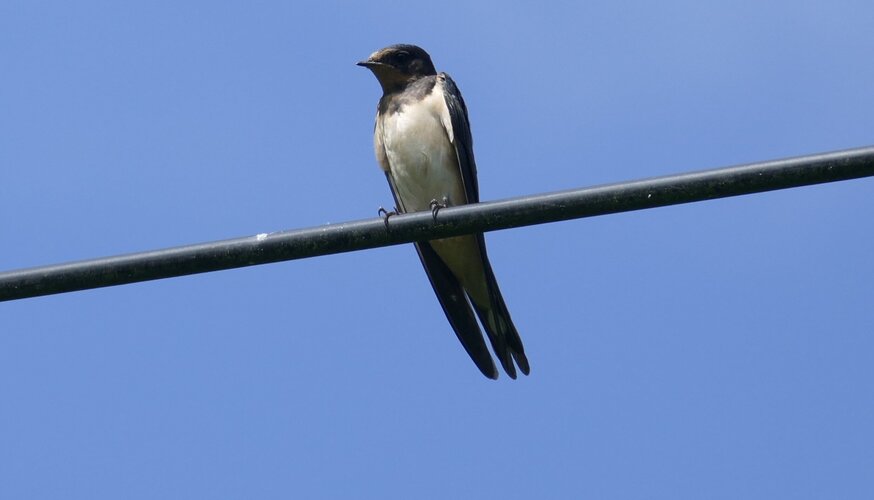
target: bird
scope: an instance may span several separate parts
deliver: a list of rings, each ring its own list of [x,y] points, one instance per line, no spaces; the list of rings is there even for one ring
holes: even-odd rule
[[[417,45],[396,44],[378,50],[357,64],[370,70],[381,85],[382,95],[378,102],[374,135],[375,156],[389,183],[395,203],[395,211],[388,213],[382,210],[387,225],[389,215],[430,210],[436,219],[440,208],[479,202],[478,182],[467,108],[458,87],[448,74],[436,71],[429,54]],[[414,243],[416,250],[442,308],[459,341],[484,376],[498,379],[498,372],[476,319],[482,324],[496,357],[509,377],[516,379],[516,365],[526,376],[531,371],[520,336],[511,318],[488,258],[483,233],[479,233]]]

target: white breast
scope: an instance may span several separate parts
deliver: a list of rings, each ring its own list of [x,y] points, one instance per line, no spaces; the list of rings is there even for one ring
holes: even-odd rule
[[[404,209],[409,212],[427,210],[432,199],[441,202],[445,196],[453,206],[466,203],[455,150],[451,142],[451,122],[441,89],[438,84],[424,100],[414,104],[407,104],[398,112],[387,116],[383,121],[381,133],[390,171]]]

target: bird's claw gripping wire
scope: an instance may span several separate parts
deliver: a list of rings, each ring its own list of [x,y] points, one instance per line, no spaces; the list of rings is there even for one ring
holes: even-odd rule
[[[380,206],[378,209],[378,215],[382,215],[386,228],[388,228],[388,221],[390,217],[394,215],[398,215],[399,213],[396,207],[391,211],[387,211],[384,207]]]
[[[442,199],[442,202],[438,202],[436,199],[432,199],[429,204],[429,205],[433,219],[436,221],[437,215],[440,209],[448,207],[449,200],[445,195]]]

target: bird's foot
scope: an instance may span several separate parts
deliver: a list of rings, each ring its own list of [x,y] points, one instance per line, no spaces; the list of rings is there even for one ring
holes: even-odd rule
[[[394,215],[398,215],[399,213],[396,207],[391,211],[387,211],[384,207],[380,206],[378,210],[378,215],[382,215],[386,228],[388,228],[388,221],[390,217]]]
[[[445,195],[442,199],[442,202],[438,202],[436,199],[432,199],[429,204],[433,218],[436,222],[437,215],[440,209],[448,207],[449,200]]]

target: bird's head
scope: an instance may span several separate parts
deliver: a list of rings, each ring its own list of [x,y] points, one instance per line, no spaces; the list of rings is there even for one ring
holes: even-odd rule
[[[424,76],[435,75],[436,71],[428,53],[418,46],[405,44],[390,46],[379,50],[370,55],[368,59],[358,62],[357,65],[365,67],[372,71],[382,86],[384,93],[388,93],[402,89],[408,84]]]

